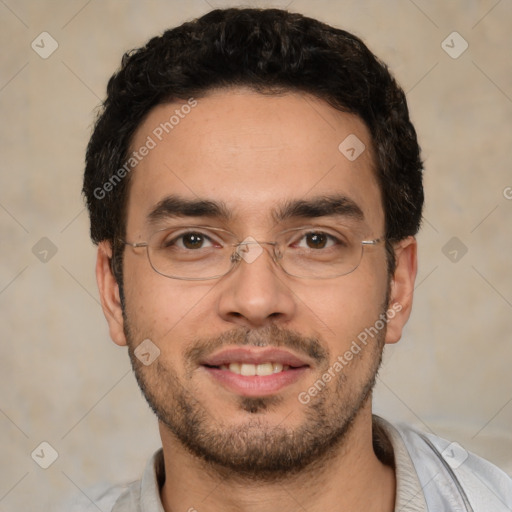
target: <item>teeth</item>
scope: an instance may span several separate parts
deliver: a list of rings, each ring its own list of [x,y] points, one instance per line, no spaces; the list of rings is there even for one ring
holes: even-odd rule
[[[256,366],[256,374],[260,376],[264,376],[271,375],[274,371],[274,369],[272,363],[263,363],[265,364],[260,364]]]
[[[234,373],[246,376],[266,376],[288,370],[291,366],[287,365],[283,365],[279,363],[266,362],[259,365],[243,363],[231,363],[228,365],[225,364],[220,366],[220,370],[228,370]]]
[[[283,366],[282,364],[278,363],[273,363],[273,373],[278,373],[282,371],[284,367]]]
[[[253,364],[248,364],[242,363],[240,366],[240,374],[244,376],[252,376],[256,375],[256,366]]]

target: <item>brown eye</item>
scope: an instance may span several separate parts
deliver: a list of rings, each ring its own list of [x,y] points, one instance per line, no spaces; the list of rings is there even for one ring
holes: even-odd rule
[[[321,233],[310,233],[306,235],[306,242],[308,247],[314,249],[321,249],[325,247],[328,241],[328,235]]]
[[[199,233],[188,233],[181,236],[182,244],[185,248],[190,249],[197,249],[201,248],[205,240],[205,236]]]
[[[309,232],[303,232],[300,237],[295,244],[297,248],[302,249],[319,250],[323,249],[327,249],[336,245],[339,245],[340,241],[334,236],[324,232],[320,231],[311,231]]]
[[[208,236],[200,232],[190,231],[177,236],[169,237],[161,243],[161,248],[165,249],[197,250],[207,248],[213,246],[212,239]]]

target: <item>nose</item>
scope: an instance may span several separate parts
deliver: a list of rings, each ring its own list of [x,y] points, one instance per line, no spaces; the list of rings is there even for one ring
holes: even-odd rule
[[[272,245],[259,244],[253,239],[249,240],[239,247],[240,262],[230,273],[223,278],[218,304],[219,314],[225,321],[248,327],[261,327],[269,323],[279,321],[284,322],[292,317],[296,310],[296,302],[290,286],[290,279],[273,260]]]

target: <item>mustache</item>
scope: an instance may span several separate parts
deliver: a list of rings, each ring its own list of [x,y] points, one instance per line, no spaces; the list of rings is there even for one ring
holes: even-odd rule
[[[185,357],[192,365],[196,365],[215,352],[225,346],[249,346],[283,348],[287,348],[299,353],[304,353],[319,364],[324,363],[329,360],[329,353],[322,345],[317,337],[304,336],[295,331],[278,327],[274,323],[254,330],[246,327],[236,328],[225,332],[213,338],[197,338],[185,352]]]

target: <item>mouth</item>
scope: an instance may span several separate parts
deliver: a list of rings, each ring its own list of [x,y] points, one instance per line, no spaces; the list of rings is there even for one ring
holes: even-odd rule
[[[248,376],[266,376],[285,371],[288,371],[291,367],[288,365],[284,365],[274,362],[267,362],[259,364],[252,364],[237,362],[234,363],[224,364],[219,367],[222,370],[226,370],[239,375]]]
[[[239,395],[256,397],[269,396],[300,380],[311,366],[308,362],[290,352],[279,349],[262,349],[256,350],[257,347],[243,347],[224,350],[214,355],[201,363],[201,366],[214,381],[229,391]]]

